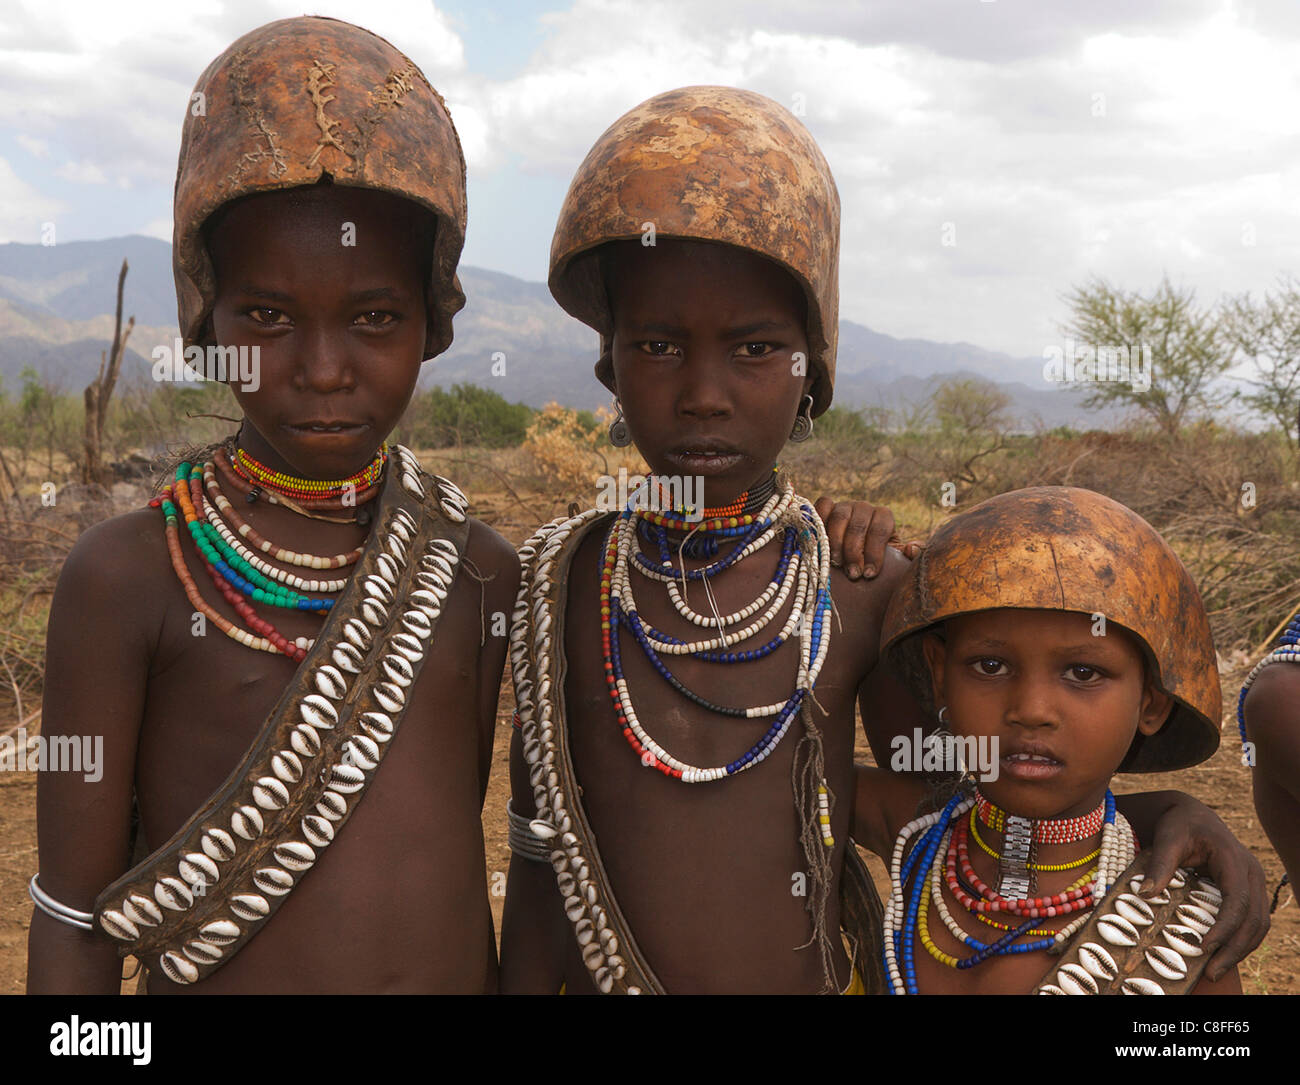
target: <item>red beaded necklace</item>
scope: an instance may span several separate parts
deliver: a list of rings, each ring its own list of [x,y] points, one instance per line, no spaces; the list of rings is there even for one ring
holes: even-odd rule
[[[259,483],[253,483],[239,472],[223,449],[218,449],[214,452],[213,461],[225,481],[245,497],[250,504],[264,498],[269,504],[281,505],[293,511],[311,515],[299,507],[299,502],[319,511],[360,510],[379,495],[382,485],[382,480],[371,485],[354,491],[345,489],[340,495],[303,498],[294,497],[284,491],[265,487]]]
[[[1050,918],[1088,909],[1093,906],[1091,883],[1084,887],[1072,888],[1051,896],[1012,900],[1001,897],[979,878],[969,861],[967,825],[964,818],[954,826],[945,864],[945,879],[949,890],[961,906],[974,913],[999,912],[1011,914],[1024,918]],[[972,896],[964,887],[958,877],[959,866],[962,876],[978,896]]]
[[[1101,831],[1105,813],[1105,803],[1088,814],[1072,818],[1038,819],[1033,820],[1033,843],[1051,845],[1070,844],[1091,838]],[[1006,824],[1006,813],[977,791],[975,800],[977,812],[981,825],[1002,833]]]
[[[387,442],[381,445],[374,458],[366,467],[345,479],[335,480],[315,480],[276,471],[257,461],[242,448],[236,448],[231,464],[235,473],[251,484],[298,501],[313,502],[339,498],[375,486],[382,476],[388,457]]]

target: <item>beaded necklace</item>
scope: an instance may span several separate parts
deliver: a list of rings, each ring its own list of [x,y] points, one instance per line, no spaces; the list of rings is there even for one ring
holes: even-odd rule
[[[348,478],[333,481],[308,479],[273,470],[256,460],[242,448],[236,448],[231,463],[234,471],[248,482],[278,494],[302,501],[314,501],[336,498],[375,486],[382,476],[388,457],[388,447],[386,441],[380,447],[372,461],[364,468]]]
[[[725,506],[705,507],[701,519],[695,522],[686,519],[686,508],[667,513],[646,512],[638,520],[638,533],[648,544],[667,549],[667,530],[686,531],[686,538],[680,544],[683,556],[708,559],[716,556],[721,540],[739,533],[752,524],[775,491],[778,467],[774,467],[763,479]]]
[[[358,547],[348,553],[326,557],[300,553],[277,546],[264,538],[242,519],[221,490],[213,472],[205,465],[203,476],[207,493],[221,515],[233,525],[236,533],[263,552],[269,554],[279,561],[297,566],[318,569],[340,568],[356,563],[364,548]]]
[[[1037,819],[1033,821],[1032,842],[1036,844],[1056,845],[1075,843],[1095,835],[1101,831],[1104,818],[1104,803],[1089,814],[1071,818]],[[977,791],[975,808],[980,823],[986,827],[1001,832],[1005,830],[1008,814]]]
[[[173,500],[179,488],[168,487],[161,495],[149,501],[150,507],[161,508],[164,515],[166,541],[172,566],[192,606],[226,635],[248,648],[287,655],[300,663],[313,643],[305,638],[299,638],[292,643],[256,614],[237,592],[233,590],[206,561],[204,567],[222,594],[255,632],[240,629],[204,601],[186,565],[180,543],[177,507]]]
[[[1098,857],[1101,849],[1097,849],[1087,855],[1068,863],[1054,864],[1046,864],[1030,862],[1026,864],[1028,870],[1038,872],[1060,872],[1078,868]],[[1003,858],[1002,854],[990,847],[981,837],[978,830],[978,821],[973,808],[969,820],[968,832],[979,848],[991,857],[999,861]],[[1101,826],[1101,819],[1099,818],[1098,830]],[[1104,807],[1098,808],[1104,812]],[[1078,839],[1087,839],[1086,836]]]
[[[1099,864],[1062,892],[1048,897],[1008,899],[991,890],[974,872],[967,853],[967,839],[977,798],[956,794],[942,810],[913,820],[900,831],[890,862],[891,894],[885,910],[883,956],[892,993],[918,993],[915,968],[915,943],[919,940],[926,951],[946,966],[965,970],[994,957],[1027,953],[1064,945],[1087,921],[1089,913],[1115,883],[1134,856],[1137,842],[1125,818],[1116,811],[1113,795],[1108,791],[1103,804]],[[989,922],[1002,933],[988,944],[967,933],[953,917],[942,894],[945,887],[968,914],[982,921],[988,912],[1014,917],[1019,923]],[[954,938],[973,951],[969,957],[959,958],[938,949],[929,935],[928,918],[932,907]],[[1074,916],[1066,926],[1056,931],[1035,927],[1036,919]],[[1032,941],[1017,941],[1028,936]]]
[[[796,505],[792,489],[771,495],[749,524],[733,523],[710,528],[687,524],[679,518],[645,515],[660,532],[660,564],[651,563],[636,544],[637,521],[644,517],[627,508],[610,528],[604,550],[600,579],[601,631],[608,691],[625,738],[643,762],[684,783],[710,782],[746,771],[767,758],[782,738],[814,685],[829,647],[829,547],[818,517],[806,504]],[[660,676],[679,693],[709,711],[735,718],[774,718],[770,728],[747,752],[726,765],[704,768],[676,759],[644,730],[633,705],[623,670],[619,629],[627,629]],[[732,665],[767,656],[799,627],[800,632],[800,656],[794,692],[783,702],[744,708],[716,704],[690,690],[667,669],[659,651]],[[687,606],[678,584],[701,580],[712,601],[711,579],[766,546],[780,533],[783,556],[771,582],[752,604],[729,616],[699,614]],[[683,641],[643,624],[636,608],[631,575],[633,570],[648,580],[664,584],[678,614],[717,634],[698,641]],[[688,526],[734,537],[737,544],[728,555],[702,569],[689,570],[673,563],[667,548],[666,529]],[[774,620],[793,591],[793,611],[775,638],[759,648],[738,652],[716,650],[755,636]],[[830,847],[829,804],[823,779],[818,789],[819,817],[824,841]],[[728,635],[727,627],[760,611],[765,611],[752,625]],[[806,557],[794,551],[802,541]]]
[[[288,550],[265,539],[239,517],[217,482],[216,467],[225,458],[219,448],[211,461],[201,466],[184,463],[177,468],[174,483],[149,504],[163,511],[169,558],[191,604],[225,634],[248,648],[282,654],[301,662],[314,641],[301,636],[291,641],[253,610],[249,600],[278,608],[324,613],[332,608],[335,600],[306,593],[336,594],[346,586],[347,578],[325,580],[302,578],[289,570],[276,567],[243,544],[245,539],[259,550],[289,564],[316,569],[339,568],[356,563],[364,548],[327,558]],[[190,574],[181,550],[179,524],[183,522],[202,559],[206,574],[250,629],[241,629],[205,602]],[[378,482],[351,500],[370,500],[379,490]],[[380,452],[386,460],[386,446]]]
[[[226,450],[219,448],[213,454],[213,462],[226,483],[242,495],[250,505],[262,500],[269,504],[283,507],[305,517],[344,522],[349,521],[318,515],[322,511],[355,511],[354,520],[364,526],[369,523],[369,510],[365,507],[379,495],[382,481],[357,490],[346,490],[338,496],[305,497],[298,499],[253,483],[236,471]]]

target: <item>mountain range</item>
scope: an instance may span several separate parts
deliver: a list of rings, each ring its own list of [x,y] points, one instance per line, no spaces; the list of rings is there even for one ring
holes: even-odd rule
[[[116,280],[123,257],[130,263],[124,294],[124,317],[136,316],[123,367],[123,381],[149,380],[152,347],[172,343],[177,334],[170,244],[151,237],[128,237],[47,245],[0,244],[0,376],[8,389],[16,389],[23,367],[33,366],[56,387],[78,392],[92,378],[112,338]],[[462,265],[459,273],[468,304],[455,319],[455,341],[446,353],[426,364],[421,385],[474,383],[535,407],[556,401],[589,409],[608,402],[609,395],[591,375],[598,345],[595,334],[559,309],[545,285],[492,271]],[[925,401],[937,382],[952,376],[977,377],[996,382],[1010,398],[1010,412],[1020,427],[1109,424],[1114,414],[1084,411],[1077,396],[1044,381],[1042,359],[1018,358],[967,344],[896,338],[844,319],[840,323],[835,403],[840,406],[905,408]]]

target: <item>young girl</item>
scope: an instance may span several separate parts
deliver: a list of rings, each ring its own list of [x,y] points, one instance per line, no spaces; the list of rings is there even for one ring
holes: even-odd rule
[[[380,37],[333,19],[296,18],[266,25],[236,41],[201,75],[185,119],[176,188],[174,254],[181,330],[188,346],[248,352],[255,378],[231,385],[245,419],[233,439],[182,464],[154,506],[96,525],[81,537],[61,573],[49,624],[43,727],[48,736],[102,734],[106,762],[102,781],[44,773],[38,788],[40,874],[32,879],[29,991],[117,993],[122,953],[144,960],[151,992],[493,992],[497,967],[483,860],[481,819],[505,641],[483,636],[481,614],[509,610],[519,575],[513,548],[467,514],[464,495],[385,440],[410,400],[422,361],[451,343],[451,316],[464,304],[455,273],[465,229],[464,162],[451,117],[416,65]],[[143,862],[131,868],[134,805]]]
[[[919,711],[879,653],[881,625],[890,594],[908,566],[892,554],[875,581],[854,580],[831,565],[827,538],[808,503],[773,470],[787,441],[805,438],[833,399],[838,302],[839,196],[826,161],[807,129],[781,105],[751,91],[691,86],[655,96],[618,119],[597,141],[573,178],[552,242],[550,286],[559,303],[602,335],[596,375],[618,398],[611,442],[636,445],[654,474],[667,482],[703,477],[703,517],[633,506],[617,517],[594,509],[544,527],[521,550],[525,568],[510,638],[519,724],[512,750],[512,860],[502,939],[503,990],[515,992],[817,992],[873,987],[873,893],[847,832],[853,769],[856,707],[874,740],[887,741],[890,726],[909,734]],[[1143,807],[1142,833],[1173,803],[1160,799]],[[853,966],[837,931],[857,934]]]
[[[916,779],[860,769],[855,811],[856,838],[891,862],[892,893],[886,908],[883,953],[890,989],[896,993],[1027,993],[1041,983],[1050,994],[1092,989],[1156,994],[1188,986],[1206,962],[1202,942],[1220,910],[1218,889],[1181,872],[1166,895],[1140,900],[1127,873],[1137,839],[1108,789],[1113,772],[1157,772],[1186,767],[1209,758],[1218,745],[1219,683],[1208,623],[1195,586],[1176,556],[1144,520],[1115,502],[1089,491],[1054,487],[1018,491],[993,498],[943,524],[890,606],[883,641],[900,667],[923,683],[956,747],[987,770],[978,781],[936,801]],[[1197,993],[1240,991],[1235,970],[1216,985],[1202,979]],[[1074,939],[1082,939],[1078,960],[1064,964],[1056,957]]]

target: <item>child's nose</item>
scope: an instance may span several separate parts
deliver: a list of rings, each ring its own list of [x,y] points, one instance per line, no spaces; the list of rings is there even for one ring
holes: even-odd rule
[[[683,371],[683,382],[678,399],[679,410],[686,415],[704,418],[726,416],[732,412],[731,401],[724,377],[723,367],[717,358],[705,356],[697,351],[688,356]]]
[[[302,349],[296,361],[301,383],[306,389],[319,394],[325,394],[352,387],[354,380],[353,368],[345,345],[323,328],[303,338]]]
[[[1009,699],[1006,713],[1008,722],[1028,727],[1056,726],[1059,722],[1059,712],[1055,696],[1056,691],[1050,677],[1020,676],[1009,688]]]

